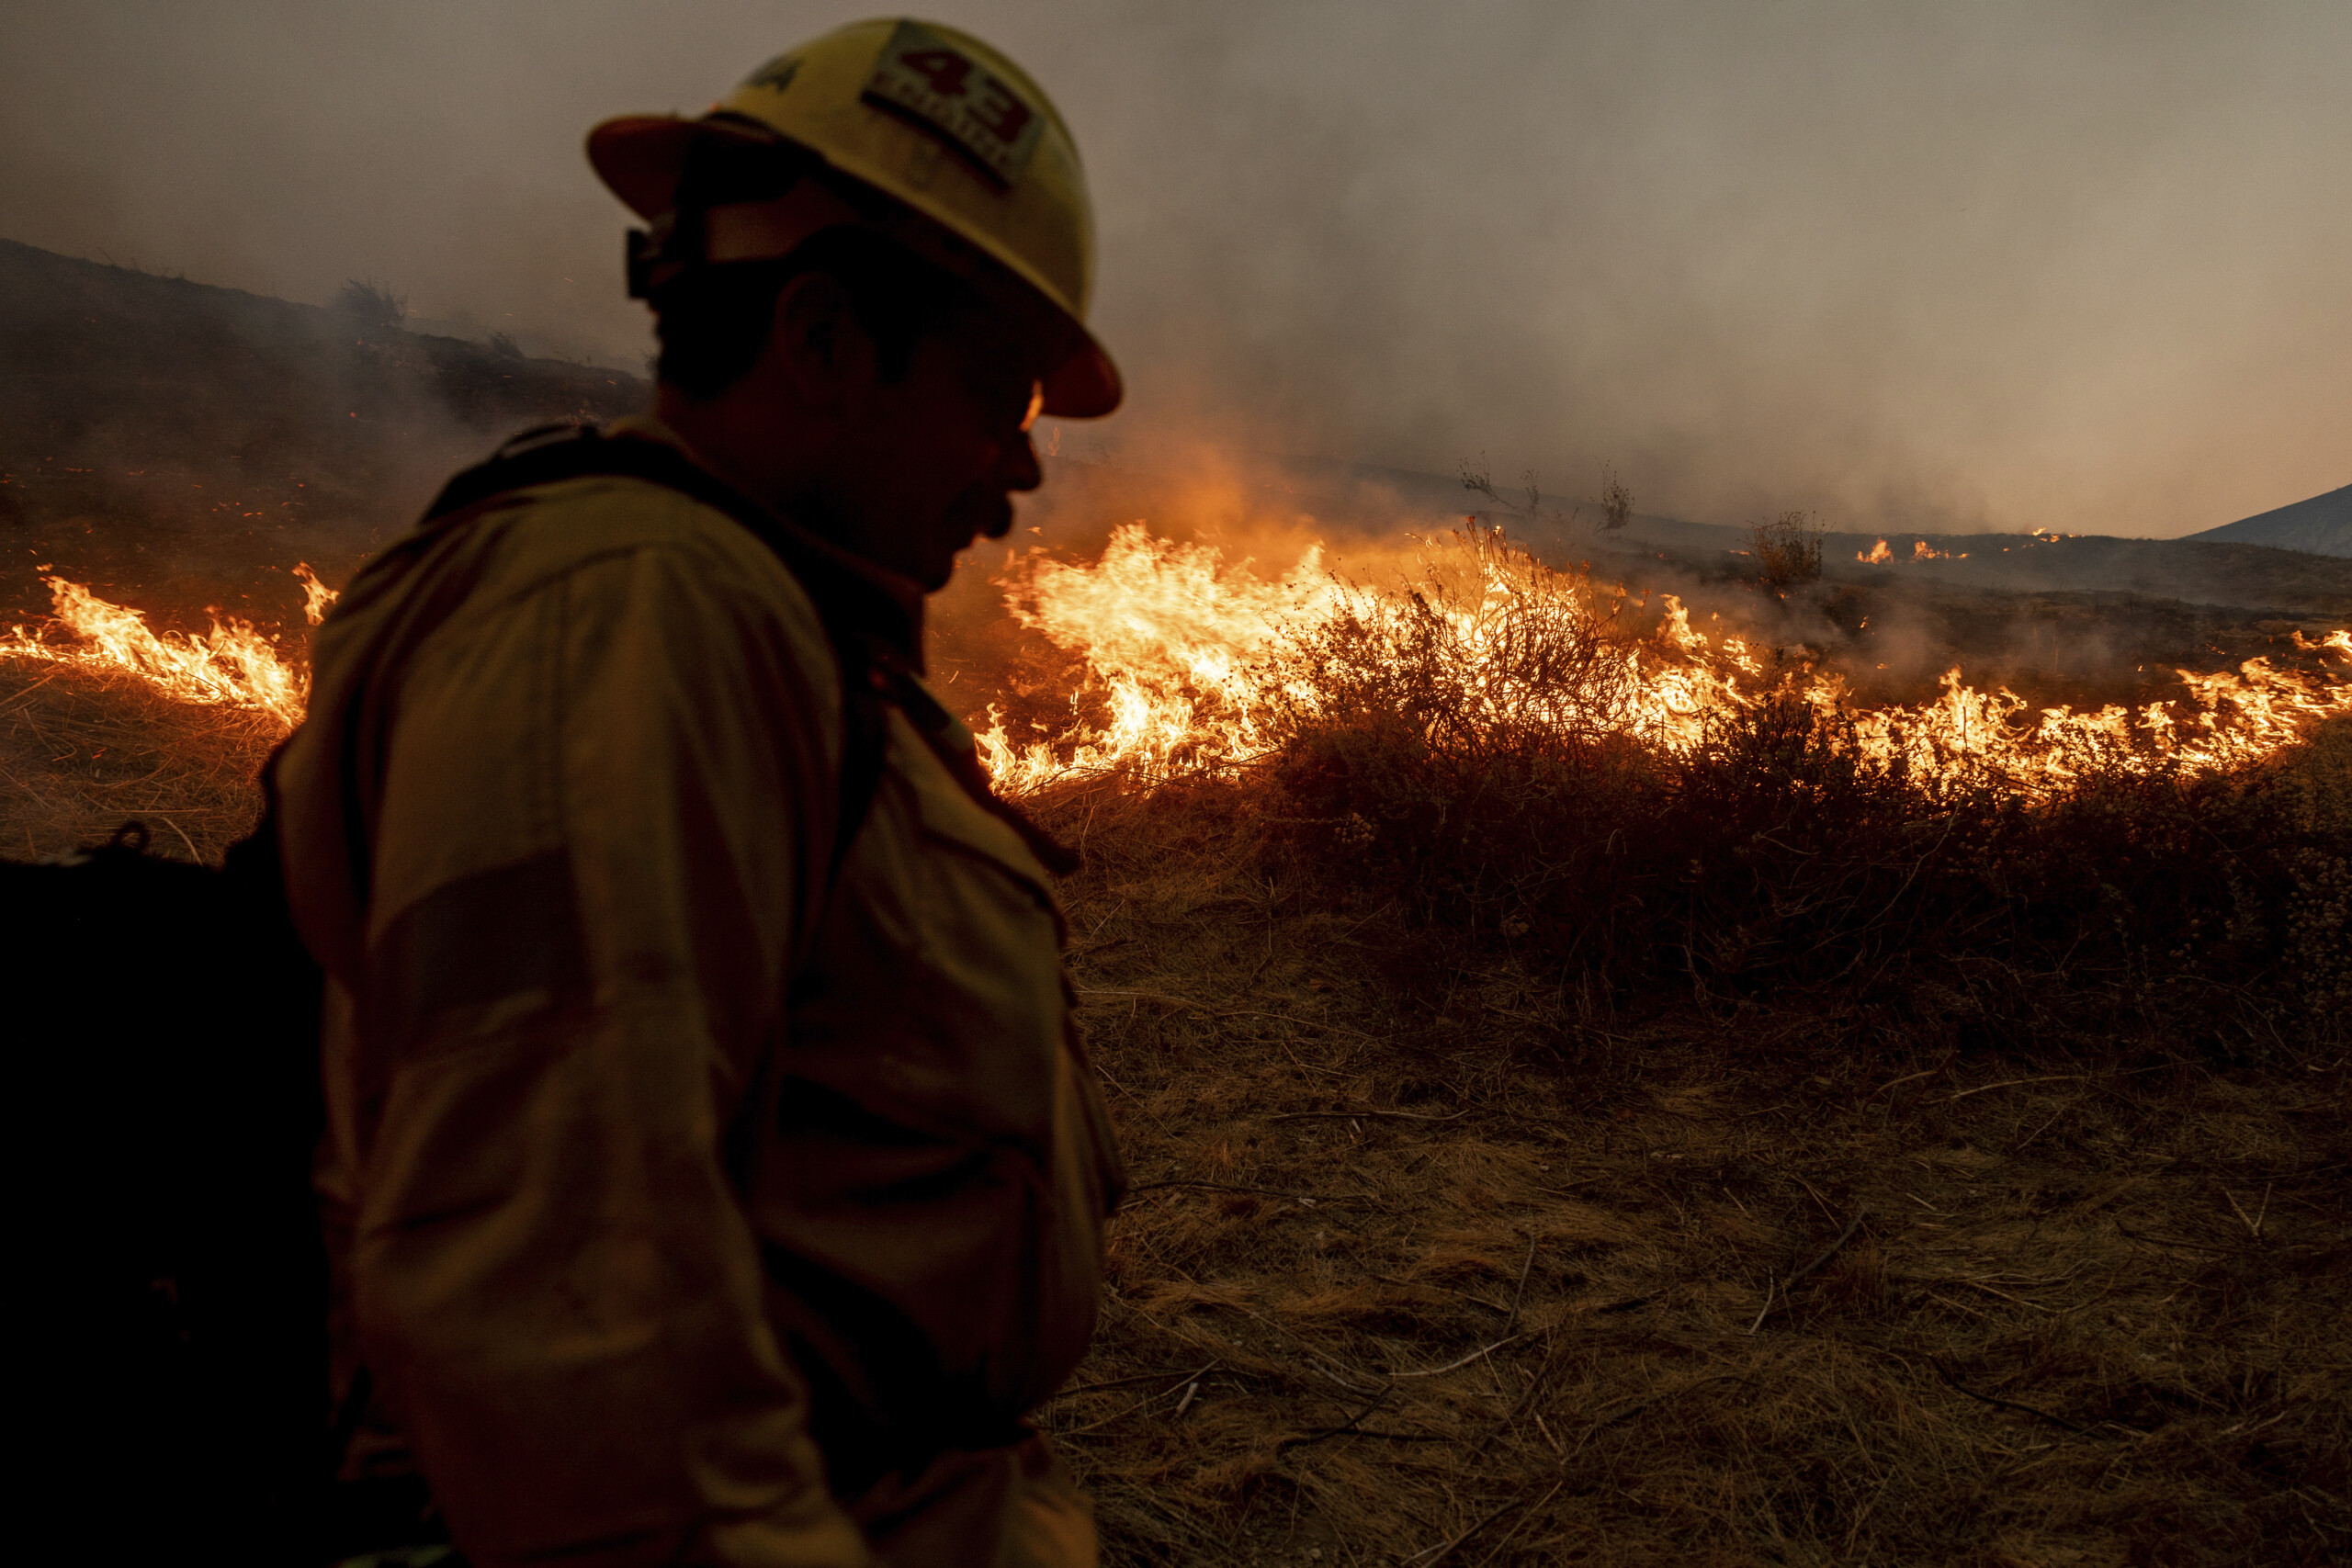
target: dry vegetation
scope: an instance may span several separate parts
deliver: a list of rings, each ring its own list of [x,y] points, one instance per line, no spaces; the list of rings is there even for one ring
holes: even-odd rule
[[[1752,557],[1759,581],[1768,587],[1781,589],[1819,579],[1822,574],[1824,531],[1816,520],[1802,511],[1785,512],[1771,523],[1756,525],[1751,527]]]
[[[135,819],[147,824],[156,853],[216,863],[229,844],[249,830],[259,811],[255,775],[280,731],[265,716],[220,707],[189,705],[164,698],[141,677],[0,659],[0,854],[38,860],[105,840],[121,823]]]
[[[1962,769],[1927,778],[1860,758],[1838,716],[1788,699],[1725,716],[1687,754],[1631,747],[1604,722],[1620,667],[1537,594],[1471,660],[1429,597],[1333,626],[1304,661],[1316,698],[1283,717],[1279,752],[1238,781],[1193,780],[1140,800],[1107,780],[1038,803],[1090,862],[1069,888],[1084,1015],[1134,1166],[1096,1355],[1045,1417],[1100,1496],[1110,1561],[1124,1563],[2319,1563],[2352,1550],[2352,1241],[2345,1007],[2352,998],[2352,728],[2339,721],[2265,763],[2225,773],[2098,766],[2031,808]]]
[[[1091,851],[1071,897],[1085,1014],[1137,1182],[1116,1228],[1098,1349],[1046,1419],[1097,1494],[1114,1563],[1924,1563],[2324,1562],[2351,1540],[2345,1066],[2340,1032],[2304,1028],[2261,1066],[2207,1059],[2167,1040],[1965,1048],[1952,1022],[1854,998],[1671,996],[1598,1018],[1543,960],[1333,889],[1329,871],[1270,851],[1266,818],[1239,795],[1213,788],[1139,804],[1108,794],[1060,806]]]
[[[1088,1364],[1040,1416],[1096,1495],[1112,1564],[1930,1564],[2321,1563],[2352,1551],[2352,1216],[2346,1010],[2352,988],[2352,730],[2339,723],[2268,762],[2227,775],[2098,770],[2043,807],[1858,762],[1832,715],[1784,701],[1724,719],[1687,756],[1644,751],[1578,718],[1612,678],[1572,623],[1527,620],[1482,664],[1404,612],[1338,626],[1312,651],[1322,701],[1286,716],[1280,752],[1240,778],[1195,779],[1140,795],[1104,779],[1034,803],[1089,862],[1066,888],[1082,1011],[1136,1179],[1113,1231],[1102,1330]],[[267,731],[88,674],[0,665],[0,834],[36,853],[96,839],[126,816],[170,825],[158,844],[209,857],[244,825]]]

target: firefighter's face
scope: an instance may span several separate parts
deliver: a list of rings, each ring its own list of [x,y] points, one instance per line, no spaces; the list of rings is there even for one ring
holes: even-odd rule
[[[873,348],[851,321],[841,321],[836,410],[820,525],[870,559],[933,591],[947,583],[957,555],[979,537],[1002,537],[1012,525],[1012,493],[1035,490],[1042,477],[1028,430],[1036,412],[1037,356],[994,320],[974,312],[919,339],[907,375],[886,380],[873,363]]]

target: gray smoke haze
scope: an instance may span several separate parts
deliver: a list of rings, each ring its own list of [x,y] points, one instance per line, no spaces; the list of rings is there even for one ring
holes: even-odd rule
[[[1589,494],[1605,458],[1631,480],[1644,511],[1724,521],[1809,507],[1841,526],[2177,535],[2332,489],[2352,477],[2352,4],[1849,0],[1495,0],[1458,5],[975,1],[939,15],[996,40],[1044,82],[1073,125],[1091,174],[1103,237],[1097,324],[1129,377],[1131,405],[1104,427],[1067,431],[1065,451],[1191,440],[1443,471],[1483,450],[1501,480],[1537,468],[1548,491]],[[413,0],[396,5],[15,3],[0,17],[0,236],[312,301],[363,276],[406,292],[417,315],[503,327],[635,368],[649,342],[640,312],[618,297],[619,210],[580,155],[585,127],[616,111],[699,107],[757,62],[863,7],[601,0]]]

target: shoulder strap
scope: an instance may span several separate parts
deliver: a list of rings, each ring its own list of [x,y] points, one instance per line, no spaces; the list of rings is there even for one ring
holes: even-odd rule
[[[427,525],[521,489],[591,476],[628,477],[657,484],[721,511],[758,538],[778,557],[811,599],[834,653],[842,679],[843,749],[835,833],[827,874],[833,881],[870,810],[883,773],[885,733],[882,704],[899,698],[890,676],[901,649],[910,649],[915,632],[904,610],[876,585],[783,527],[770,511],[695,465],[666,442],[610,437],[594,424],[556,424],[527,430],[506,443],[488,460],[452,478],[424,516]]]

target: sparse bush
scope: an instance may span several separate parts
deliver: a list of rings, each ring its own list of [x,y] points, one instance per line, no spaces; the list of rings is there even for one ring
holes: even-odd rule
[[[1603,463],[1601,470],[1601,488],[1596,502],[1601,512],[1601,526],[1604,532],[1615,534],[1625,528],[1630,521],[1634,502],[1633,494],[1611,466]]]
[[[1783,512],[1774,522],[1752,526],[1753,553],[1761,583],[1778,590],[1817,579],[1821,576],[1823,531],[1815,520],[1802,511]]]
[[[1556,509],[1547,517],[1542,509],[1542,495],[1536,471],[1532,468],[1523,470],[1521,493],[1515,496],[1503,494],[1495,485],[1487,458],[1483,453],[1476,465],[1464,458],[1458,465],[1460,479],[1464,489],[1485,496],[1502,509],[1530,522],[1541,520],[1558,522],[1561,516]]]
[[[1628,643],[1540,568],[1490,573],[1478,592],[1432,578],[1415,593],[1329,627],[1308,646],[1268,779],[1272,852],[1360,904],[1402,899],[1430,928],[1510,946],[1589,998],[1637,1010],[1679,998],[1712,1007],[1794,995],[1891,1010],[1914,1035],[1967,1047],[2165,1039],[2230,1057],[2341,1037],[2352,947],[2352,830],[2332,730],[2266,763],[2233,772],[2090,765],[2039,805],[1962,767],[1919,777],[1860,748],[1846,715],[1788,690],[1747,710],[1719,713],[1694,747],[1655,749],[1627,735]]]
[[[391,335],[402,332],[408,308],[407,298],[394,293],[388,286],[371,279],[347,279],[334,298],[332,309],[359,332],[363,338]]]
[[[497,357],[520,360],[526,356],[514,336],[504,332],[499,331],[490,333],[487,345],[491,353]]]

